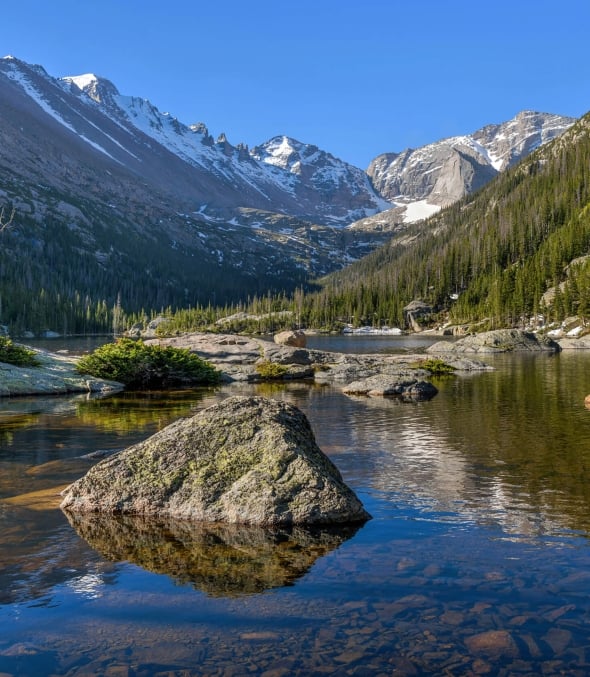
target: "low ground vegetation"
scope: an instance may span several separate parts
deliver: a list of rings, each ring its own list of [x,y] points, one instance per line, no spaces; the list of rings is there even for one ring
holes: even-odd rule
[[[22,367],[32,367],[39,366],[40,363],[36,356],[36,352],[23,346],[14,344],[8,337],[0,337],[0,362]]]
[[[141,341],[124,338],[102,346],[89,355],[82,358],[77,366],[78,372],[100,378],[117,381],[124,384],[131,389],[160,388],[183,385],[200,384],[216,384],[219,380],[220,374],[210,363],[186,349],[147,344]]]

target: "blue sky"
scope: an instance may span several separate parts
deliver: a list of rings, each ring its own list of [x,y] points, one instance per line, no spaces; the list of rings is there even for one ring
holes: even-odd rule
[[[488,123],[503,122],[525,109],[579,116],[590,110],[590,61],[588,54],[589,0],[495,0],[172,0],[21,0],[3,3],[1,16],[3,52],[42,66],[54,77],[92,72],[112,80],[122,94],[142,96],[187,124],[203,121],[214,136],[224,131],[231,143],[243,142],[253,146],[281,133],[320,147],[364,169],[375,155],[417,146],[449,136],[472,132]]]

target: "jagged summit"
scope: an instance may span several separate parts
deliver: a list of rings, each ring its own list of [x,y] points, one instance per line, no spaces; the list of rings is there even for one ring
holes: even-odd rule
[[[524,111],[511,121],[400,153],[386,153],[374,159],[367,173],[315,145],[282,134],[250,149],[245,143],[232,144],[224,132],[215,139],[203,122],[187,125],[142,97],[123,95],[111,81],[92,72],[54,79],[44,69],[8,56],[0,61],[0,166],[10,167],[10,174],[0,175],[5,185],[16,177],[25,184],[49,186],[58,193],[63,190],[80,204],[92,195],[109,213],[116,208],[119,222],[131,218],[128,204],[135,203],[131,229],[144,228],[147,220],[173,242],[188,242],[189,248],[209,241],[212,228],[221,238],[207,252],[215,261],[242,267],[246,250],[268,261],[273,276],[284,268],[268,250],[289,252],[293,259],[287,266],[306,267],[312,277],[349,262],[385,241],[391,223],[398,225],[428,216],[449,202],[478,187],[531,150],[562,132],[572,121],[561,116]],[[239,243],[231,245],[228,233],[240,228]],[[252,238],[254,243],[241,241],[240,237]],[[95,204],[93,213],[101,213]]]
[[[488,125],[471,134],[449,137],[416,149],[407,149],[399,153],[385,153],[375,158],[370,164],[367,172],[376,191],[387,200],[396,203],[397,211],[391,213],[390,222],[406,222],[414,220],[409,206],[420,204],[427,208],[415,210],[414,214],[419,218],[432,213],[442,206],[447,205],[480,188],[500,172],[511,166],[538,147],[563,133],[576,120],[564,116],[525,110],[506,122]],[[363,227],[371,227],[371,222],[364,222]],[[385,217],[379,217],[382,224]]]
[[[285,135],[279,135],[252,149],[252,155],[257,159],[271,165],[276,166],[299,175],[303,164],[313,164],[322,156],[324,160],[334,161],[336,158],[325,151],[321,151],[317,146],[303,143]]]
[[[113,103],[114,97],[119,96],[119,92],[115,85],[110,80],[98,76],[92,73],[88,73],[83,75],[73,76],[67,76],[60,79],[63,82],[74,86],[86,94],[98,104],[105,103]]]

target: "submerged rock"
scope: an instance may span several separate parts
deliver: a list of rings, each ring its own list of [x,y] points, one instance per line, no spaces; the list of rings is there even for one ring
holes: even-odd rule
[[[268,526],[298,524],[329,524],[363,522],[370,518],[353,491],[345,485],[338,470],[318,447],[307,418],[299,409],[286,403],[259,397],[235,396],[206,409],[191,418],[179,420],[142,442],[98,463],[82,478],[66,489],[61,507],[67,512],[96,512],[167,516],[196,521],[258,524]]]
[[[559,344],[547,337],[537,335],[533,333],[515,329],[502,329],[471,335],[454,342],[442,341],[434,344],[427,348],[426,352],[432,354],[461,353],[497,353],[517,351],[543,351],[556,352],[560,350]]]

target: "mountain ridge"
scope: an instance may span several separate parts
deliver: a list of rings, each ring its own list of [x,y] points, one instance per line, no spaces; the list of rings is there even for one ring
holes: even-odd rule
[[[21,305],[36,324],[56,325],[55,314],[38,318],[37,294],[49,288],[56,310],[69,297],[106,299],[109,308],[120,295],[123,304],[133,310],[148,307],[226,302],[272,291],[289,291],[360,258],[390,238],[387,224],[362,228],[363,220],[383,218],[398,210],[397,221],[405,225],[434,208],[423,199],[382,212],[390,204],[376,193],[367,174],[315,146],[280,135],[250,149],[245,144],[232,145],[223,134],[214,140],[204,123],[185,124],[139,97],[122,96],[112,81],[92,75],[54,78],[41,66],[30,65],[13,57],[0,59],[0,206],[16,210],[15,224],[3,232],[0,263],[8,273],[0,285],[0,320],[18,316],[22,327],[33,322],[22,317]]]

